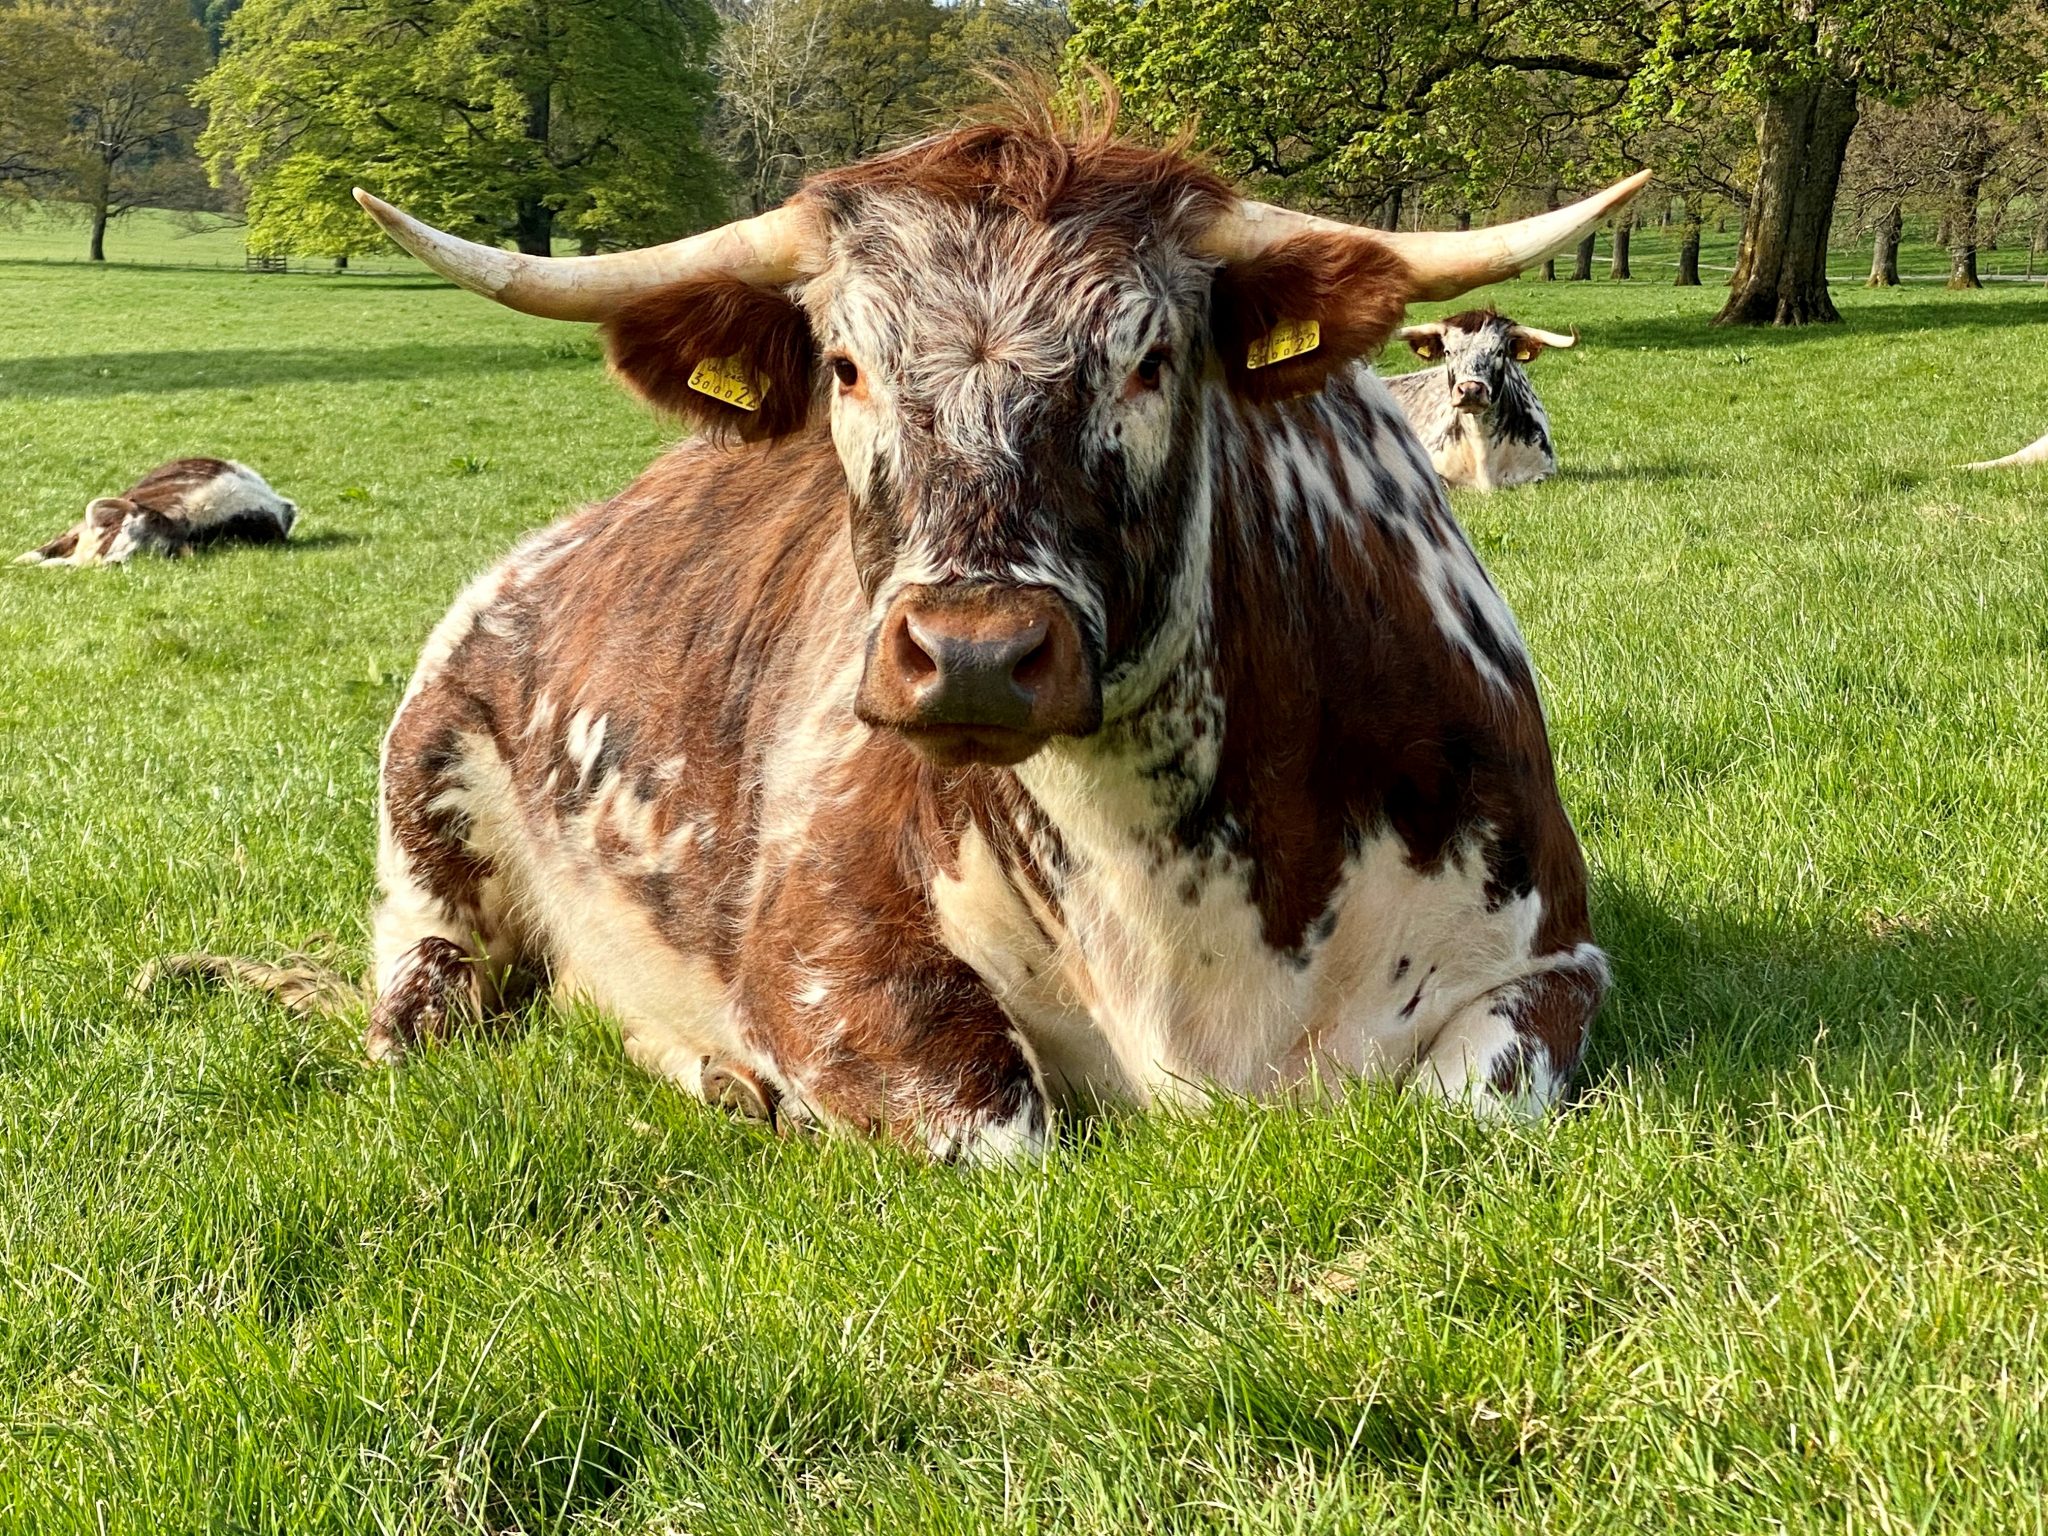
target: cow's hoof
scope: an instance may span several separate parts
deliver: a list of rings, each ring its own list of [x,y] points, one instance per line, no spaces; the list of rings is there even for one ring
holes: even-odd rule
[[[951,1125],[936,1124],[928,1128],[926,1144],[934,1160],[969,1166],[1019,1165],[1039,1161],[1044,1155],[1050,1140],[1049,1116],[1043,1101],[1034,1092],[1019,1110],[1007,1117],[979,1116]]]
[[[776,1124],[776,1094],[773,1088],[765,1084],[744,1068],[725,1063],[712,1063],[707,1060],[701,1073],[702,1096],[708,1104],[726,1111],[745,1121],[771,1126]]]

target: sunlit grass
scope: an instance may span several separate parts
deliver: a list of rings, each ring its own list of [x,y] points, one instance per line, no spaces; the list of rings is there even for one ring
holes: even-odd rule
[[[292,546],[105,573],[0,572],[0,1527],[25,1531],[1245,1531],[2040,1530],[2047,1526],[2048,928],[2048,479],[1953,471],[2048,429],[2048,293],[1839,292],[1849,324],[1793,337],[1709,331],[1715,289],[1522,283],[1490,295],[1515,316],[1586,336],[1536,365],[1566,470],[1550,485],[1458,506],[1530,634],[1617,978],[1579,1106],[1534,1131],[1493,1130],[1384,1092],[1320,1113],[1230,1105],[1203,1122],[1121,1117],[1084,1127],[1041,1168],[967,1177],[856,1144],[778,1143],[677,1098],[628,1066],[602,1019],[542,1010],[503,1040],[442,1050],[393,1075],[359,1067],[355,1025],[303,1023],[245,998],[123,993],[137,964],[168,949],[361,944],[369,892],[374,747],[425,632],[461,582],[525,529],[625,483],[667,433],[605,381],[590,340],[418,281],[0,265],[0,556],[33,545],[162,457],[208,451],[250,461],[306,509]]]

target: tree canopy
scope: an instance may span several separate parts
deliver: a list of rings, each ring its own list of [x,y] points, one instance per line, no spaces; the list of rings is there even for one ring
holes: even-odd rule
[[[233,176],[247,188],[251,250],[349,252],[374,248],[380,239],[349,198],[352,185],[364,184],[453,231],[545,255],[560,231],[589,248],[671,238],[722,214],[723,177],[703,143],[715,93],[708,60],[718,23],[705,0],[248,0],[228,22],[224,57],[196,94],[212,115],[199,147],[215,176]]]

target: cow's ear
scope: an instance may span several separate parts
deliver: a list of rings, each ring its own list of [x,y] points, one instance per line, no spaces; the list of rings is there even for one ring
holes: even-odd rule
[[[1443,357],[1446,350],[1442,326],[1436,325],[1418,325],[1404,328],[1400,334],[1418,357],[1426,361],[1436,361]]]
[[[1295,237],[1220,270],[1214,287],[1212,329],[1226,375],[1238,394],[1257,401],[1282,399],[1319,390],[1333,371],[1378,352],[1401,319],[1410,278],[1402,258],[1376,242],[1350,235],[1314,233]]]
[[[707,276],[670,284],[632,300],[604,323],[611,368],[642,397],[710,434],[753,441],[782,436],[802,426],[810,412],[816,387],[815,349],[806,314],[786,293],[724,276]]]

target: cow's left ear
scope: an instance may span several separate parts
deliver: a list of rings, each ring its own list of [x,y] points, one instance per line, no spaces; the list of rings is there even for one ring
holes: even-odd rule
[[[1546,331],[1530,327],[1516,326],[1511,331],[1514,358],[1517,363],[1526,364],[1538,357],[1546,347],[1569,348],[1577,344],[1580,336],[1576,329],[1568,335]]]
[[[817,388],[816,351],[805,312],[781,289],[755,285],[733,277],[714,275],[675,282],[630,300],[604,322],[611,368],[642,397],[710,434],[755,441],[783,436],[804,425]]]
[[[1212,300],[1212,331],[1228,381],[1238,395],[1261,403],[1318,391],[1334,371],[1377,352],[1400,323],[1411,278],[1401,257],[1375,242],[1341,234],[1307,233],[1267,248],[1257,255],[1229,263],[1218,272]]]

